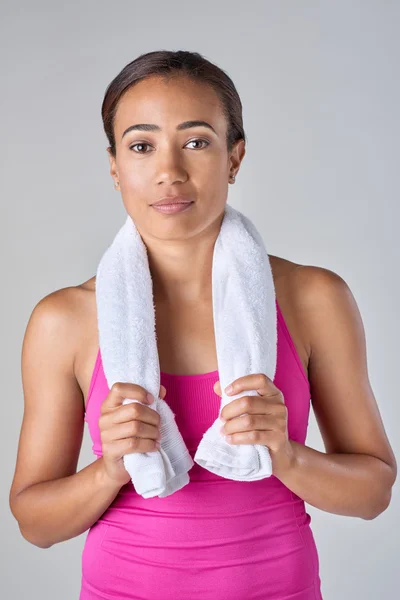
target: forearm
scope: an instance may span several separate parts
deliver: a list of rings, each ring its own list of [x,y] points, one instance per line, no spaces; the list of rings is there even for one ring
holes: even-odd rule
[[[18,522],[22,535],[33,544],[43,548],[47,548],[59,542],[67,540],[81,534],[94,524],[110,505],[118,493],[121,486],[110,481],[105,474],[103,466],[103,458],[101,457],[89,465],[73,475],[49,481],[37,483],[24,490],[14,499],[12,511]]]
[[[279,479],[293,492],[312,506],[331,513],[348,516],[354,516],[366,519],[374,518],[386,509],[390,501],[393,482],[393,472],[390,466],[377,458],[368,455],[358,454],[341,454],[335,453],[327,454],[290,440],[290,444],[293,450],[293,459],[289,468],[285,465],[277,465],[274,474]]]

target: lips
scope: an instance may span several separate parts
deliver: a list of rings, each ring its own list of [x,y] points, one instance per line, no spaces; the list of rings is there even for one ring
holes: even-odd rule
[[[170,215],[185,212],[190,210],[194,202],[173,202],[175,203],[153,205],[152,208],[158,212],[166,215]]]
[[[188,204],[194,201],[190,198],[186,196],[167,196],[152,204],[154,206],[159,206],[175,204]]]

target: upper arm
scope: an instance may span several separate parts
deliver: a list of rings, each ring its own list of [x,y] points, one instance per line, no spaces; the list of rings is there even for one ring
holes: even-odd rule
[[[366,341],[364,327],[358,307],[351,291],[345,281],[337,274],[327,269],[307,266],[300,270],[301,283],[299,297],[301,297],[301,315],[310,345],[309,372],[312,404],[327,453],[359,453],[371,455],[380,459],[391,466],[396,477],[396,460],[388,440],[374,394],[370,384],[367,365]]]
[[[73,365],[76,343],[73,309],[72,292],[69,287],[46,296],[36,305],[31,315],[26,329],[22,347],[21,365],[24,402],[24,410],[19,441],[15,472],[10,493],[10,507],[18,493],[33,484],[75,474],[83,437],[84,423],[84,409],[82,393],[74,375]]]

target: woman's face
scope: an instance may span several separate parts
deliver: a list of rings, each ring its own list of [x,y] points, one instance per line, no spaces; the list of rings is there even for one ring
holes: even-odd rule
[[[228,155],[226,139],[227,125],[218,97],[211,87],[193,82],[186,78],[176,77],[167,82],[153,77],[137,84],[126,92],[118,105],[114,123],[116,159],[109,152],[112,178],[118,182],[125,208],[139,230],[147,236],[163,239],[184,238],[201,232],[222,216],[227,199],[229,178],[232,173],[237,174],[245,152],[244,141],[239,141]],[[161,214],[152,207],[152,203],[171,195],[187,195],[195,201],[187,211],[173,214]],[[178,128],[184,122],[201,120],[209,124],[212,128],[202,125]],[[137,125],[142,125],[141,129],[127,129]],[[149,130],[149,125],[158,129]]]

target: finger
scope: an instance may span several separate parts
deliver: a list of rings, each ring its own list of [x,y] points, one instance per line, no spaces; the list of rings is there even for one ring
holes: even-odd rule
[[[127,403],[129,404],[122,405],[111,414],[111,423],[113,424],[136,420],[140,420],[149,424],[159,426],[160,421],[160,417],[159,413],[149,406],[150,407],[144,406],[138,403]]]
[[[279,390],[268,376],[262,373],[252,374],[238,378],[231,383],[232,387],[232,391],[227,391],[227,388],[223,391],[229,396],[235,395],[243,391],[256,390],[260,396],[274,394]]]
[[[214,385],[213,387],[214,391],[217,395],[222,396],[222,393],[220,381],[217,381]]]
[[[109,410],[120,406],[125,398],[136,400],[144,404],[150,404],[151,402],[147,397],[147,391],[141,386],[136,384],[121,382],[117,382],[112,385],[109,395],[106,400],[102,403],[101,408],[102,411]]]
[[[225,437],[225,441],[231,444],[235,444],[254,445],[265,445],[268,439],[266,431],[260,430],[253,430],[249,432],[243,432],[235,433]]]
[[[104,456],[105,452],[110,459],[117,459],[127,454],[137,452],[139,453],[157,451],[158,449],[155,444],[154,440],[131,437],[132,438],[126,438],[109,442],[102,443],[102,451]]]
[[[114,424],[112,429],[104,430],[102,431],[101,436],[102,442],[108,443],[110,441],[124,439],[132,437],[146,439],[158,440],[160,436],[158,427],[139,421],[130,421],[124,423]]]
[[[166,388],[162,385],[160,385],[160,390],[159,397],[162,399],[164,399],[166,394]]]
[[[245,414],[275,414],[280,410],[284,410],[285,406],[277,396],[266,396],[252,395],[250,396],[242,396],[230,402],[223,407],[219,415],[220,419],[227,421]],[[280,394],[282,393],[278,390]]]
[[[248,432],[254,430],[268,430],[273,428],[273,419],[267,415],[257,414],[247,414],[231,419],[221,427],[221,433],[224,435],[243,432]]]

